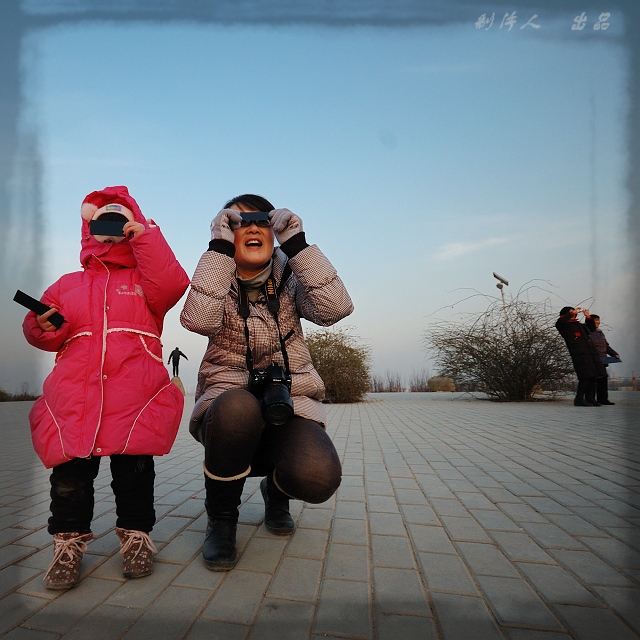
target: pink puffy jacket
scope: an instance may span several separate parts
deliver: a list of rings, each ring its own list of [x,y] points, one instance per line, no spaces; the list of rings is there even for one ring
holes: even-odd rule
[[[43,350],[57,352],[55,366],[43,384],[43,395],[34,404],[29,416],[34,447],[46,467],[53,467],[77,457],[104,456],[113,454],[162,455],[169,452],[175,439],[182,414],[184,400],[181,392],[170,380],[164,364],[160,339],[165,313],[179,301],[190,281],[158,228],[149,224],[125,187],[109,187],[88,195],[83,204],[81,264],[85,270],[64,275],[43,293],[42,302],[57,308],[66,321],[56,331],[46,332],[39,329],[34,312],[28,312],[23,324],[23,331],[29,343]],[[145,231],[136,237],[116,244],[100,243],[90,235],[85,210],[89,204],[94,210],[110,203],[121,203],[133,212],[136,221],[145,225]]]

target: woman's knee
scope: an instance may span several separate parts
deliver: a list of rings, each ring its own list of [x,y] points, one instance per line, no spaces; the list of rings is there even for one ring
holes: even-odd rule
[[[205,419],[217,423],[263,425],[260,405],[257,399],[249,392],[243,389],[229,389],[218,396],[211,404],[205,414]]]
[[[342,473],[339,457],[329,437],[319,424],[310,421],[295,425],[294,437],[288,438],[285,446],[278,457],[275,470],[276,482],[284,492],[293,497],[316,504],[326,501],[333,495],[340,485]]]

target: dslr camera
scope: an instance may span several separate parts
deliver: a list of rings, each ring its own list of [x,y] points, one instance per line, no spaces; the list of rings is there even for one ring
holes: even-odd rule
[[[249,390],[261,403],[264,417],[267,422],[274,425],[281,425],[287,422],[293,415],[293,403],[290,397],[291,385],[291,378],[279,364],[273,363],[264,370],[256,370],[251,373],[249,379]]]

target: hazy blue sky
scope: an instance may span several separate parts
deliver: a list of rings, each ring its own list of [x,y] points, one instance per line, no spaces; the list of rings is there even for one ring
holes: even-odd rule
[[[573,13],[564,19],[536,19],[541,28],[522,28],[530,13],[511,28],[475,29],[476,14],[459,26],[402,28],[249,27],[90,23],[32,32],[25,44],[25,128],[37,128],[41,145],[48,284],[79,266],[80,202],[88,191],[125,183],[145,214],[158,223],[189,275],[210,239],[209,224],[226,199],[243,192],[255,192],[301,215],[309,242],[317,243],[336,266],[354,300],[356,312],[342,323],[372,348],[374,372],[395,371],[409,378],[413,370],[433,369],[423,348],[423,332],[435,318],[451,318],[458,311],[484,308],[480,299],[433,313],[469,295],[467,288],[498,296],[493,270],[510,279],[509,293],[533,279],[548,281],[555,307],[595,300],[592,307],[602,316],[610,343],[623,354],[633,326],[624,301],[632,285],[625,234],[625,176],[626,58],[618,39],[623,25],[614,12],[607,30],[594,31],[595,13],[582,31],[572,31]],[[166,354],[177,344],[191,359],[180,367],[184,384],[193,385],[206,340],[179,327],[180,303],[168,316],[163,340]],[[635,364],[626,360],[614,373],[629,373]],[[43,356],[43,375],[51,368],[51,357]]]

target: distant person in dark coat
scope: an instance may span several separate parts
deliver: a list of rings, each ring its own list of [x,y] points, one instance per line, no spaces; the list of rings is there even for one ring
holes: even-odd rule
[[[188,359],[184,352],[183,354],[177,346],[170,354],[167,364],[173,362],[173,376],[176,377],[180,374],[178,372],[179,370],[179,363],[180,357],[184,357],[187,361]]]
[[[596,379],[605,376],[606,372],[595,345],[589,337],[589,331],[586,325],[578,321],[577,316],[581,311],[586,319],[590,318],[589,310],[570,307],[564,307],[561,311],[555,326],[565,341],[571,357],[578,380],[578,386],[574,402],[574,406],[601,406],[595,399],[596,387]]]
[[[595,314],[591,314],[589,319],[585,319],[585,323],[590,332],[590,339],[595,345],[602,362],[607,356],[611,356],[620,359],[620,355],[610,346],[603,331],[599,328],[600,324],[600,317]],[[608,364],[604,362],[605,372],[605,376],[596,379],[596,400],[602,405],[615,405],[608,398],[608,376],[606,372]]]

